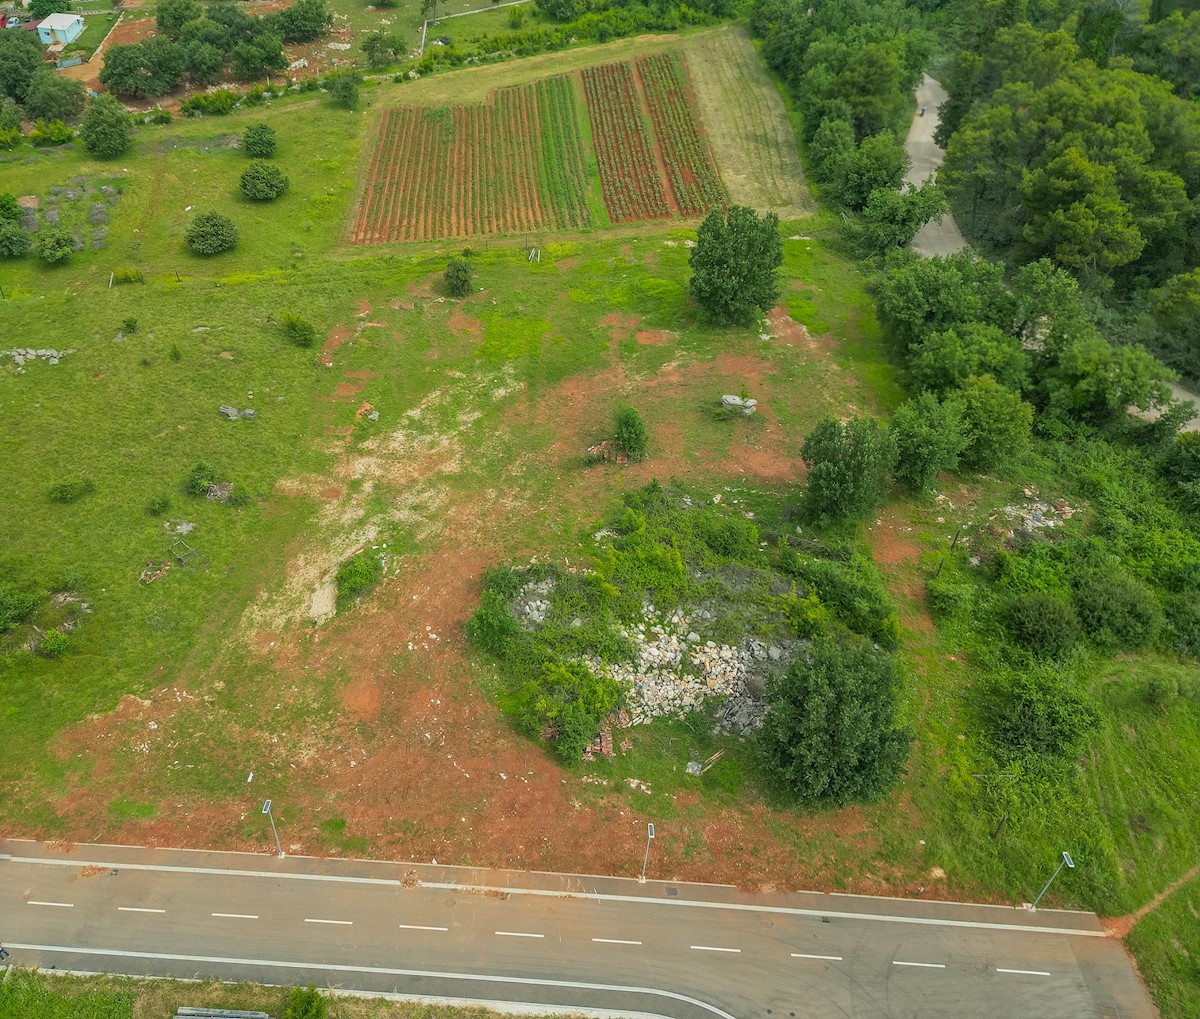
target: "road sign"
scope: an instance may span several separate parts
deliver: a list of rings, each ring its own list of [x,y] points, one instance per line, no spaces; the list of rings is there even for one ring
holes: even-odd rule
[[[655,838],[655,829],[653,823],[648,823],[648,838],[651,839]]]
[[[267,799],[264,804],[262,810],[262,814],[269,814],[270,812],[272,801],[271,799]]]

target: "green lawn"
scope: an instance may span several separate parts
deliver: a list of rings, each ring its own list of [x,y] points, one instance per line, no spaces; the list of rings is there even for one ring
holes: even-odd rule
[[[78,55],[88,59],[103,41],[117,20],[118,14],[110,14],[90,13],[85,20],[85,30],[80,36],[65,48],[63,56],[68,57]],[[108,6],[104,4],[103,10],[109,10]]]

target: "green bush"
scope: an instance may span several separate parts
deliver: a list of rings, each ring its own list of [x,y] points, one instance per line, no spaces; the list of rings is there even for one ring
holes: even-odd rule
[[[5,220],[0,222],[0,258],[13,258],[20,257],[27,253],[32,245],[31,239],[18,222]]]
[[[617,705],[621,693],[615,681],[595,675],[581,662],[550,661],[545,663],[539,676],[528,681],[518,695],[518,716],[531,735],[537,737],[547,733],[557,755],[566,763],[578,761],[587,744],[594,738],[602,722]]]
[[[1079,753],[1085,739],[1098,725],[1098,714],[1093,702],[1056,672],[1032,669],[1002,675],[994,679],[989,694],[986,719],[990,737],[1002,757],[1015,760],[1028,757],[1065,760]]]
[[[647,454],[648,436],[643,420],[635,407],[625,406],[617,409],[614,415],[614,433],[613,444],[618,454],[623,455],[631,462],[638,462],[644,460]]]
[[[948,619],[967,607],[971,602],[975,588],[970,583],[948,577],[936,577],[932,576],[926,579],[925,587],[927,608],[933,617],[939,619]]]
[[[157,517],[164,516],[169,510],[171,505],[169,496],[165,495],[160,495],[151,498],[147,503],[146,508],[147,515]]]
[[[216,482],[217,474],[215,468],[200,460],[193,467],[184,482],[183,487],[186,493],[193,496],[206,496],[210,486]]]
[[[133,120],[127,109],[110,94],[101,94],[88,100],[80,132],[84,148],[93,155],[102,158],[114,158],[124,153],[131,146]]]
[[[802,638],[808,638],[824,630],[828,624],[828,612],[816,594],[812,592],[803,597],[799,595],[794,583],[788,595],[781,596],[775,600],[775,609],[782,614],[795,634]]]
[[[900,631],[899,619],[878,571],[868,556],[858,552],[848,553],[843,561],[806,556],[789,549],[780,557],[780,569],[801,580],[809,591],[815,592],[823,605],[847,628],[888,648],[898,646]]]
[[[38,653],[44,657],[54,659],[61,657],[68,650],[69,642],[67,636],[59,631],[54,629],[45,632],[38,646]]]
[[[1124,574],[1116,572],[1093,572],[1086,575],[1074,586],[1073,601],[1080,621],[1089,638],[1099,647],[1106,650],[1134,650],[1144,648],[1153,641],[1162,623],[1162,614],[1154,595],[1147,587]]]
[[[1200,660],[1200,600],[1193,594],[1171,596],[1166,605],[1167,630],[1172,636],[1174,645],[1181,654]]]
[[[185,240],[190,250],[199,255],[211,256],[225,252],[235,247],[238,240],[238,232],[232,221],[227,217],[219,213],[210,211],[197,215],[188,226],[185,233]]]
[[[355,73],[349,72],[339,74],[329,80],[327,86],[329,93],[335,104],[354,111],[358,107],[360,79]]]
[[[1075,646],[1080,636],[1080,623],[1075,611],[1070,604],[1058,596],[1044,592],[1032,592],[1012,597],[1004,608],[1003,621],[1011,639],[1019,646],[1039,658],[1053,659],[1063,656]]]
[[[46,120],[38,119],[28,135],[28,139],[34,146],[43,147],[66,144],[72,140],[72,131],[60,120]]]
[[[299,347],[306,348],[313,346],[316,341],[317,334],[315,326],[310,322],[299,315],[291,312],[284,312],[280,319],[280,324],[282,329],[289,341]]]
[[[38,234],[34,246],[35,252],[40,259],[49,264],[61,264],[68,260],[75,251],[75,238],[69,231],[63,228],[42,229]]]
[[[150,112],[149,119],[152,124],[161,125],[171,123],[173,118],[171,112],[156,104]]]
[[[1192,675],[1179,675],[1173,672],[1155,675],[1148,682],[1145,689],[1146,699],[1152,704],[1166,710],[1178,700],[1195,700],[1200,693],[1200,682]]]
[[[471,274],[469,265],[463,258],[451,258],[448,263],[443,276],[444,283],[449,296],[459,298],[465,297],[471,290]]]
[[[843,424],[834,417],[825,417],[804,440],[801,456],[809,469],[804,505],[807,513],[814,519],[825,522],[864,518],[873,513],[886,497],[896,456],[896,437],[880,427],[872,417],[856,417]]]
[[[69,504],[95,492],[95,483],[89,478],[84,477],[68,481],[57,483],[48,490],[48,497],[51,502],[59,504]]]
[[[219,89],[210,93],[198,93],[185,100],[181,104],[181,111],[187,116],[210,115],[226,115],[232,112],[237,101],[237,95],[234,91],[227,89]]]
[[[38,599],[36,595],[24,592],[9,584],[0,582],[0,633],[7,631],[31,613],[38,603]]]
[[[121,266],[114,270],[113,275],[113,280],[114,284],[121,284],[144,283],[144,274],[140,268]]]
[[[315,985],[311,984],[304,988],[295,988],[290,993],[281,1019],[326,1019],[327,1013],[327,1006],[326,999],[316,990]]]
[[[122,321],[121,330],[127,335],[132,335],[137,332],[139,323],[137,318],[133,317],[127,317]]]
[[[268,159],[274,156],[277,146],[277,136],[275,130],[267,124],[256,123],[248,126],[242,134],[243,149],[248,156],[257,159]]]
[[[271,201],[279,197],[287,191],[290,185],[290,179],[275,165],[261,160],[255,160],[241,175],[240,186],[243,194],[252,201]]]
[[[382,560],[377,552],[367,549],[344,561],[339,567],[336,575],[337,601],[339,609],[349,606],[353,601],[369,591],[378,583],[382,576],[383,568]]]

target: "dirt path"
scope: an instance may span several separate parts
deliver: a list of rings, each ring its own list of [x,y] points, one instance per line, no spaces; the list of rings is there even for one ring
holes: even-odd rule
[[[1132,913],[1119,917],[1101,920],[1110,936],[1123,939],[1129,935],[1133,928],[1140,920],[1163,904],[1168,898],[1182,887],[1200,876],[1200,863],[1187,872],[1154,897],[1151,901]]]

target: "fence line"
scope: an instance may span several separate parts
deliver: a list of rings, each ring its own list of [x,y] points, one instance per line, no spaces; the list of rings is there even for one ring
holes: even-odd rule
[[[508,7],[521,5],[531,2],[531,0],[507,0],[507,2],[495,3],[486,8],[480,8],[458,13],[445,15],[432,19],[426,19],[423,23],[421,31],[421,39],[417,55],[422,57],[426,43],[426,37],[428,26],[449,19],[481,13]]]

